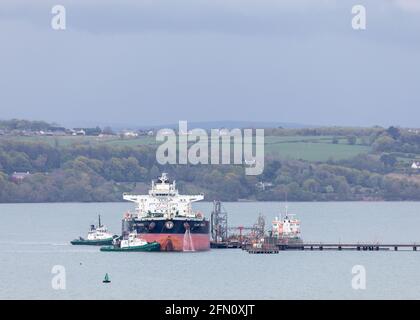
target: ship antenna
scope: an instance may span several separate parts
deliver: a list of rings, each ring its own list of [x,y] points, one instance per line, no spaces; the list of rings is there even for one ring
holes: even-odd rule
[[[98,218],[99,222],[99,226],[97,227],[101,228],[101,217],[99,213]]]
[[[288,216],[288,205],[287,194],[287,190],[285,193],[285,203],[286,217]]]

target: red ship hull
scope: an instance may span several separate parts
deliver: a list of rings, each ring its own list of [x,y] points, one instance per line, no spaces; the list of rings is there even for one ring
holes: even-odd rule
[[[191,238],[188,238],[187,245],[185,243],[184,238],[184,234],[164,233],[142,233],[138,235],[143,239],[149,242],[155,241],[160,243],[161,251],[206,251],[210,249],[210,239],[209,234],[191,234]]]

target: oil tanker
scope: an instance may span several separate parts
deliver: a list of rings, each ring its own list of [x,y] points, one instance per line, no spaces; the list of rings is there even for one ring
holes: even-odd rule
[[[136,203],[135,212],[131,213],[129,212],[125,213],[122,222],[122,235],[123,239],[127,238],[130,233],[136,232],[139,238],[146,240],[148,242],[159,242],[161,251],[204,251],[210,249],[209,222],[202,213],[193,211],[192,207],[192,203],[203,199],[204,195],[180,195],[177,189],[175,181],[170,181],[166,173],[163,173],[156,181],[152,181],[151,188],[147,195],[124,194],[122,199]]]

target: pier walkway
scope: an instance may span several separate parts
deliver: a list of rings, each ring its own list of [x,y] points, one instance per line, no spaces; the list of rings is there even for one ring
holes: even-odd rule
[[[392,251],[407,250],[417,251],[420,247],[420,244],[412,243],[387,243],[383,244],[377,243],[374,244],[370,243],[303,243],[301,244],[294,244],[290,245],[284,244],[277,244],[279,250],[337,250],[339,251],[344,250],[367,251],[394,250]]]

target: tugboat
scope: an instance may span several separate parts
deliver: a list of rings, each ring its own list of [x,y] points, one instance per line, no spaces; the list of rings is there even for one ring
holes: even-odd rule
[[[149,251],[160,251],[160,245],[157,241],[152,242],[148,242],[143,239],[138,237],[136,232],[129,233],[128,239],[124,240],[120,240],[116,239],[114,242],[114,245],[110,246],[101,247],[99,251],[109,252],[113,252],[132,251],[136,252]]]
[[[192,207],[192,203],[203,199],[205,197],[201,194],[195,195],[183,195],[179,193],[176,187],[175,181],[170,181],[166,173],[163,173],[156,181],[152,181],[152,186],[148,193],[144,195],[132,194],[124,194],[122,199],[136,203],[135,213],[127,212],[124,216],[122,222],[122,236],[125,240],[130,233],[136,232],[138,237],[148,242],[156,242],[160,243],[160,251],[205,251],[210,249],[210,233],[209,222],[202,213],[193,211]]]
[[[112,244],[114,239],[118,237],[117,235],[113,235],[112,233],[108,232],[107,228],[103,225],[101,223],[101,219],[99,214],[98,221],[99,219],[98,224],[97,226],[91,225],[90,231],[89,231],[86,239],[79,237],[79,239],[76,239],[70,242],[73,245],[110,245]]]

